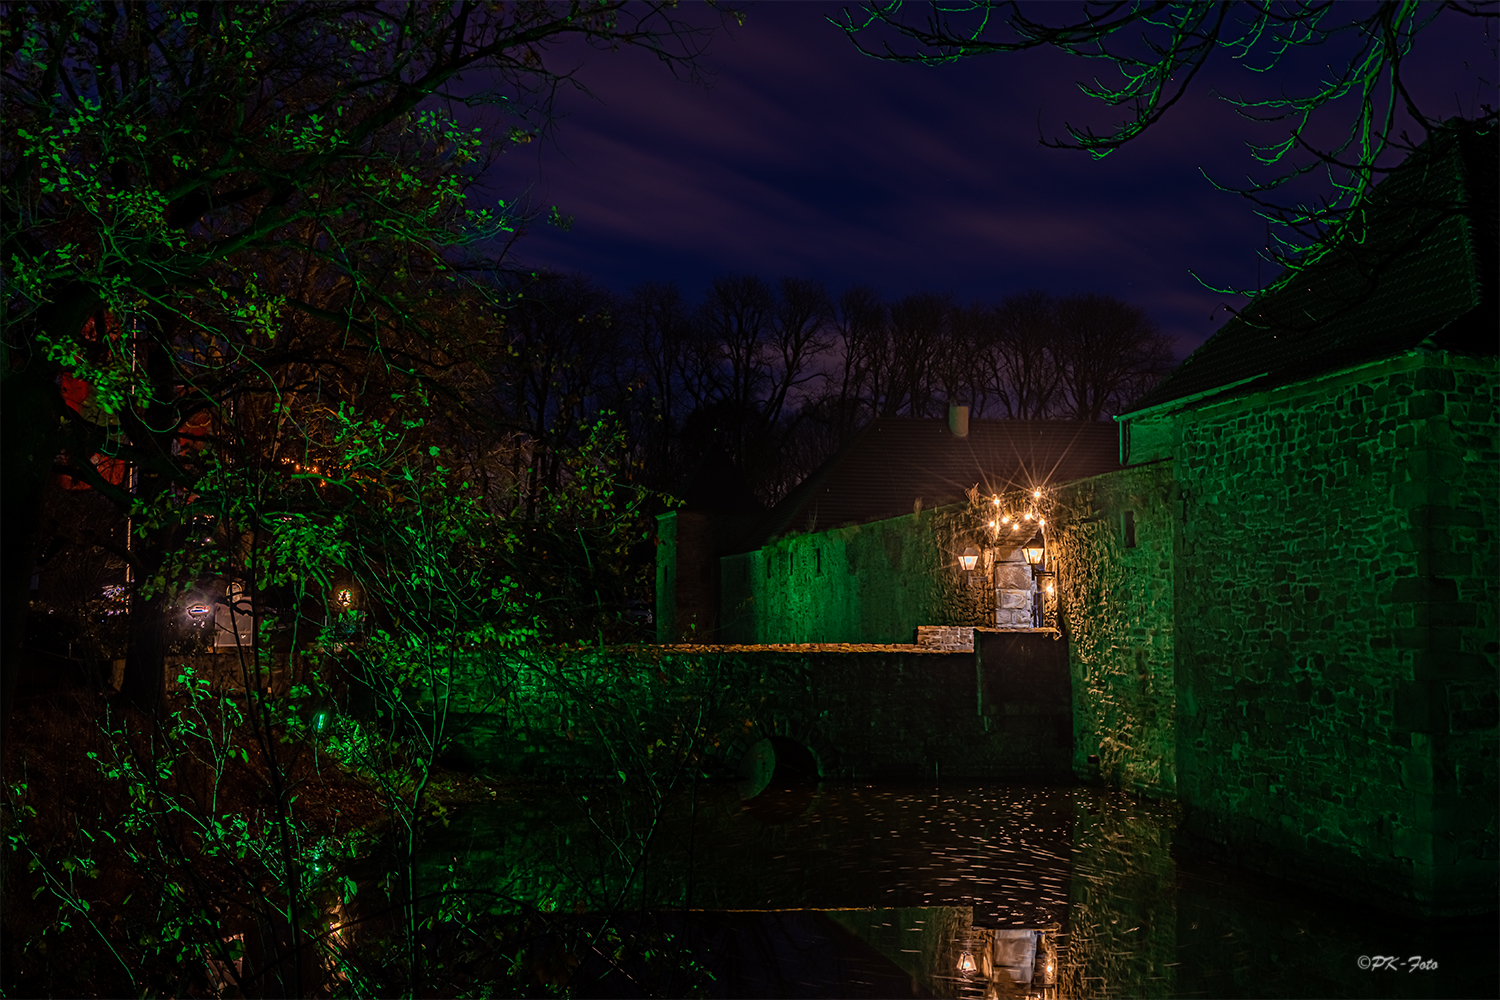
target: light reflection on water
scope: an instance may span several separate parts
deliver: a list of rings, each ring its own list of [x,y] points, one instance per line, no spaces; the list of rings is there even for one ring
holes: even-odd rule
[[[614,790],[531,796],[466,812],[432,848],[434,858],[457,859],[467,878],[545,905],[605,912],[679,910],[676,921],[720,969],[720,995],[1009,997],[1256,996],[1495,996],[1497,991],[1495,919],[1426,924],[1388,916],[1205,862],[1172,847],[1173,808],[1098,789],[1008,785],[912,788],[826,785],[771,790],[746,802],[731,785],[703,785],[661,815]],[[1398,972],[1360,970],[1361,955],[1392,955],[1402,963]],[[1439,961],[1437,970],[1407,972],[1405,963],[1414,955]]]

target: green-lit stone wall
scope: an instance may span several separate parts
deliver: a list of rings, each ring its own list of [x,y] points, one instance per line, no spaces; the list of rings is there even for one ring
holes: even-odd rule
[[[1048,538],[1049,563],[1057,575],[1059,620],[1068,640],[1074,707],[1074,773],[1152,795],[1169,796],[1176,792],[1176,709],[1174,645],[1173,552],[1175,493],[1170,462],[1164,461],[1082,481],[1057,490],[1057,516]]]
[[[656,565],[654,622],[656,626],[658,642],[673,642],[680,640],[679,611],[677,599],[679,570],[678,557],[677,517],[675,512],[668,512],[663,515],[658,515]]]
[[[727,556],[721,562],[721,641],[728,643],[799,643],[804,642],[913,643],[917,625],[992,625],[994,592],[983,569],[966,578],[957,561],[966,544],[985,545],[984,533],[972,531],[969,505],[960,504],[876,522],[815,533],[784,536],[751,553]]]
[[[1178,786],[1191,833],[1233,848],[1235,857],[1306,879],[1337,881],[1344,892],[1374,891],[1449,910],[1493,908],[1496,888],[1497,691],[1496,620],[1497,381],[1494,363],[1420,352],[1334,378],[1198,408],[1175,417],[1174,444],[1180,508],[1176,555]]]
[[[754,521],[752,516],[720,514],[677,509],[657,516],[656,607],[655,621],[658,643],[719,642],[720,558]]]

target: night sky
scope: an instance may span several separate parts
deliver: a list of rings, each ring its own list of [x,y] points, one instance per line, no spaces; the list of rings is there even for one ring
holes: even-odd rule
[[[1192,92],[1143,138],[1104,159],[1040,146],[1037,136],[1061,137],[1065,121],[1108,127],[1117,114],[1079,93],[1073,81],[1108,67],[1047,52],[982,57],[935,68],[884,62],[863,55],[826,17],[841,11],[836,3],[762,3],[749,8],[744,25],[715,36],[705,59],[707,87],[679,79],[644,52],[566,51],[592,96],[565,90],[557,106],[563,117],[547,140],[514,149],[492,170],[493,193],[559,209],[576,220],[570,231],[535,225],[515,247],[513,263],[585,273],[621,294],[643,280],[675,281],[696,298],[714,275],[738,272],[818,278],[835,294],[856,281],[871,284],[889,299],[920,290],[951,291],[960,301],[993,300],[1024,289],[1106,293],[1144,307],[1185,357],[1244,300],[1207,289],[1190,272],[1219,287],[1255,287],[1276,275],[1259,257],[1268,229],[1247,200],[1214,189],[1198,170],[1235,183],[1254,168],[1244,144],[1274,133],[1241,119],[1211,91],[1262,94],[1304,89],[1329,62],[1329,52],[1308,52],[1273,74],[1250,74],[1220,54],[1199,77]],[[1472,115],[1495,100],[1494,46],[1478,20],[1445,14],[1421,38],[1406,73],[1429,115]]]

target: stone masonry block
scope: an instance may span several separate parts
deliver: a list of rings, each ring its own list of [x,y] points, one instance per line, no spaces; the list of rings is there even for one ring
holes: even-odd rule
[[[1432,760],[1425,754],[1413,752],[1405,755],[1401,764],[1402,783],[1405,788],[1420,792],[1430,792],[1434,789]]]
[[[1448,731],[1448,708],[1445,686],[1439,681],[1419,681],[1399,685],[1393,694],[1393,721],[1396,728],[1419,733],[1443,733]]]
[[[1398,580],[1393,587],[1391,600],[1398,603],[1419,602],[1456,602],[1458,598],[1457,582],[1451,579],[1435,577],[1419,577]]]
[[[1468,796],[1453,792],[1441,792],[1430,796],[1429,812],[1422,825],[1436,832],[1454,834],[1484,832],[1494,817],[1493,811],[1477,808],[1475,802]]]
[[[1447,479],[1455,479],[1463,472],[1464,460],[1462,454],[1456,450],[1438,449],[1412,451],[1397,465],[1414,480],[1430,478]]]
[[[1471,575],[1474,571],[1474,553],[1467,551],[1455,552],[1433,551],[1419,551],[1418,556],[1418,571],[1428,573],[1435,576],[1447,576],[1454,577]]]
[[[1500,724],[1500,694],[1496,690],[1491,679],[1480,682],[1450,682],[1445,685],[1450,727],[1454,732],[1488,731]]]
[[[1482,654],[1459,651],[1437,651],[1419,650],[1413,654],[1413,670],[1417,679],[1444,679],[1469,680],[1493,682],[1496,678],[1496,666],[1490,658]]]
[[[1462,649],[1465,630],[1460,628],[1447,626],[1437,627],[1424,626],[1412,628],[1397,628],[1391,631],[1395,648],[1415,650],[1454,651]]]
[[[1031,593],[1027,591],[1011,590],[999,590],[998,595],[999,608],[1006,610],[1027,609],[1031,608]]]
[[[1451,491],[1448,482],[1427,478],[1422,478],[1396,484],[1392,490],[1392,503],[1398,507],[1415,507],[1421,505],[1447,505],[1451,498]]]
[[[1438,415],[1445,412],[1445,399],[1441,392],[1431,391],[1422,391],[1413,394],[1408,400],[1408,415],[1415,419]]]
[[[1453,390],[1455,386],[1455,377],[1453,371],[1447,368],[1425,367],[1413,373],[1412,378],[1413,386],[1417,389]]]
[[[973,628],[969,626],[917,626],[917,643],[918,647],[963,651],[973,651]]]
[[[1018,566],[1008,563],[1001,563],[996,566],[996,586],[1003,589],[1028,589],[1031,585],[1031,573],[1029,568],[1025,566]]]
[[[1419,504],[1412,506],[1408,513],[1409,520],[1413,528],[1438,527],[1481,527],[1483,522],[1479,511],[1458,508],[1437,504]]]
[[[1414,624],[1421,626],[1473,626],[1476,622],[1477,606],[1470,602],[1456,602],[1454,603],[1419,603],[1414,605]]]
[[[1445,415],[1424,415],[1413,420],[1411,425],[1416,433],[1416,441],[1422,447],[1449,447],[1455,443],[1455,434],[1451,418]]]

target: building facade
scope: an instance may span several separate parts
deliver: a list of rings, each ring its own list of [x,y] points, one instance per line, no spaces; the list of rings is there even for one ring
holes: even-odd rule
[[[1489,913],[1500,888],[1500,544],[1500,310],[1497,306],[1497,136],[1492,124],[1455,123],[1439,130],[1297,268],[1257,298],[1115,424],[1064,428],[975,421],[965,437],[935,421],[876,424],[718,555],[714,634],[730,642],[911,642],[918,625],[1021,625],[1026,582],[1010,537],[976,515],[976,498],[1037,495],[1071,686],[1074,774],[1180,802],[1185,835],[1242,863],[1424,913]],[[958,563],[972,546],[983,584]]]
[[[989,530],[970,498],[1046,496],[1058,484],[1119,468],[1118,433],[1110,424],[1061,421],[969,421],[965,407],[953,407],[948,420],[877,419],[771,510],[755,516],[721,498],[713,504],[692,500],[659,518],[657,616],[659,642],[768,643],[911,643],[922,625],[1030,627],[1036,583],[1020,552],[1038,528],[1019,534]],[[973,549],[971,569],[963,568],[965,549]]]

